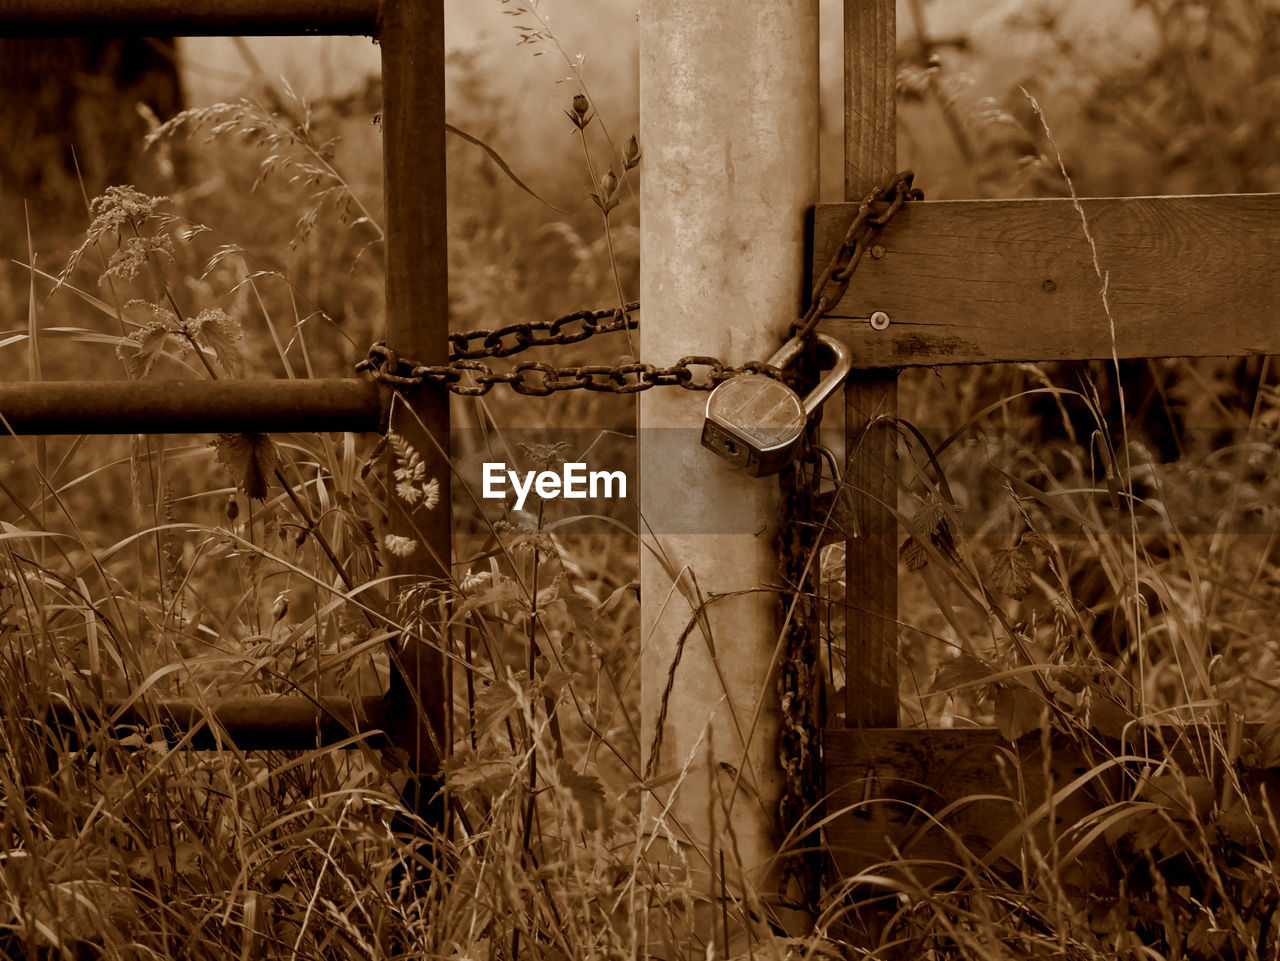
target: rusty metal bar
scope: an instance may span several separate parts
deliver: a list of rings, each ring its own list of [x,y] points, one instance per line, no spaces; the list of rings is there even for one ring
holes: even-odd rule
[[[446,227],[445,132],[445,57],[443,0],[384,0],[379,27],[383,85],[382,117],[386,222],[386,341],[394,350],[428,364],[448,363],[448,249]],[[392,494],[387,498],[388,532],[414,541],[418,548],[406,557],[387,557],[392,611],[402,589],[427,583],[447,584],[451,573],[451,539],[449,439],[449,393],[441,383],[403,391],[403,401],[392,405],[389,427],[416,448],[424,463],[427,476],[440,484],[437,506],[409,505]],[[406,801],[428,823],[443,826],[444,812],[437,793],[442,750],[446,742],[444,669],[439,636],[430,643],[420,636],[405,635],[396,648],[389,694],[389,737],[407,753],[416,778],[406,787]],[[396,488],[388,470],[388,491]]]
[[[379,427],[381,405],[377,385],[361,379],[324,380],[196,381],[13,382],[0,384],[0,436],[9,433],[24,435],[168,433],[257,433],[295,431],[376,431]]]
[[[168,698],[146,708],[134,703],[108,702],[103,716],[76,711],[62,704],[50,711],[50,720],[71,732],[121,712],[112,724],[112,736],[120,737],[140,729],[161,733],[168,742],[175,743],[190,732],[196,731],[188,746],[203,750],[213,749],[229,740],[242,750],[306,750],[337,743],[360,731],[380,731],[364,741],[378,747],[386,738],[381,732],[388,720],[385,695],[361,698],[359,711],[353,711],[351,699],[343,697],[310,698],[294,695],[277,697],[261,696],[208,699],[202,702],[186,698]]]
[[[17,37],[82,36],[101,34],[116,36],[223,36],[324,34],[335,35],[370,35],[375,33],[379,0],[0,0],[0,36]]]

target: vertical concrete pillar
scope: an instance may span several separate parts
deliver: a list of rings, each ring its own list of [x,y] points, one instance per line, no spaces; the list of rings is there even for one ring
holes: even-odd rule
[[[713,355],[733,364],[770,358],[800,313],[805,269],[805,210],[816,201],[818,177],[818,0],[745,0],[725,5],[696,0],[648,0],[642,5],[640,56],[641,143],[644,153],[641,216],[642,359],[665,366],[686,355]],[[676,774],[693,762],[679,787],[667,782],[646,802],[648,824],[681,838],[691,867],[704,869],[723,852],[731,890],[740,869],[766,893],[772,893],[770,861],[775,851],[774,816],[781,783],[775,752],[780,719],[774,691],[777,595],[765,588],[778,583],[779,488],[777,478],[747,478],[698,444],[707,395],[666,388],[640,395],[640,493],[645,535],[642,553],[642,733],[646,764],[660,734],[655,774]],[[700,625],[688,632],[697,598],[705,602]],[[660,826],[655,819],[669,801],[668,815]],[[686,634],[673,680],[670,670]]]

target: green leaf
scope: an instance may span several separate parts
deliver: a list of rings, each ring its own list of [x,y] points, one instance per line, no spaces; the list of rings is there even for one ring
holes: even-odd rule
[[[279,453],[268,434],[254,433],[250,434],[220,434],[214,444],[218,460],[230,471],[238,489],[252,499],[266,500],[269,478],[279,464]]]

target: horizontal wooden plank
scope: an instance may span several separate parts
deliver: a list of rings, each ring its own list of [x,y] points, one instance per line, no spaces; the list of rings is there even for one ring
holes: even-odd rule
[[[0,0],[0,36],[89,36],[99,34],[118,36],[217,36],[329,34],[334,35],[372,35],[376,28],[379,0]]]
[[[1028,744],[1022,770],[1026,807],[1019,805],[1017,765],[1010,764],[1011,746],[996,730],[831,729],[824,732],[828,815],[845,810],[828,827],[827,844],[844,877],[866,872],[894,875],[892,850],[896,849],[919,881],[927,883],[960,873],[965,860],[960,844],[978,859],[1018,826],[1026,812],[1044,800],[1046,780],[1038,744]],[[1055,812],[1056,828],[1080,819],[1090,810],[1093,797],[1083,791]],[[965,797],[982,798],[956,808],[939,823],[931,823],[926,813],[936,814]],[[1067,777],[1074,759],[1055,754],[1056,766]],[[1038,838],[1045,841],[1047,825],[1039,825]]]
[[[10,433],[21,435],[169,433],[241,433],[349,431],[377,431],[380,424],[381,404],[377,385],[365,379],[319,380],[193,381],[8,382],[0,385],[0,436]]]
[[[1079,213],[1068,199],[921,202],[905,207],[879,234],[883,257],[864,256],[845,296],[820,327],[849,343],[856,368],[1111,358],[1113,346],[1118,357],[1221,356],[1280,353],[1280,194],[1090,199],[1080,201],[1108,286],[1111,319],[1103,309],[1102,287]],[[820,205],[815,213],[814,262],[820,272],[838,247],[856,208],[849,204]],[[886,311],[891,323],[884,331],[872,330],[869,320],[874,311]]]
[[[1031,836],[1045,856],[1057,844],[1059,856],[1068,852],[1086,833],[1100,807],[1132,795],[1133,782],[1113,757],[1143,758],[1141,731],[1130,729],[1125,745],[1101,740],[1088,758],[1079,746],[1055,731],[1049,738],[1050,756],[1046,765],[1042,735],[1038,729],[1011,743],[994,729],[942,730],[904,729],[827,729],[822,736],[830,822],[825,840],[844,878],[865,872],[927,884],[957,878],[976,862],[1015,873],[1022,869],[1023,851],[1016,838]],[[1150,738],[1152,767],[1163,758],[1158,741],[1172,745],[1163,774],[1176,764],[1185,776],[1205,776],[1191,753],[1208,741],[1207,735],[1167,728]],[[1107,882],[1109,848],[1098,838],[1069,869],[1083,890]],[[1239,772],[1239,782],[1254,804],[1280,804],[1280,771],[1248,768]],[[1246,725],[1244,737],[1256,736],[1259,725]],[[1055,791],[1061,795],[1051,809],[1044,802]],[[1139,761],[1128,766],[1128,775],[1138,774]],[[1041,814],[1026,831],[1028,815]],[[1221,787],[1221,778],[1201,778]]]

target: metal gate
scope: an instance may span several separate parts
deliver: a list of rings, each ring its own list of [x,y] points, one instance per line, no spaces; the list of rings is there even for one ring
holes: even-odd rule
[[[317,34],[374,36],[381,48],[386,229],[386,341],[397,352],[434,364],[448,361],[444,80],[444,15],[440,0],[0,0],[0,35],[14,37],[115,35],[120,37]],[[367,380],[177,382],[43,382],[0,385],[0,409],[14,434],[264,433],[274,431],[376,431],[386,424],[419,450],[429,476],[439,478],[441,504],[450,504],[448,390],[436,383],[401,391],[393,405],[390,393]],[[170,731],[193,734],[192,747],[214,746],[212,725],[246,749],[304,749],[345,739],[358,729],[381,729],[392,744],[406,752],[415,777],[408,792],[411,805],[424,812],[435,792],[444,727],[442,657],[420,639],[405,636],[393,648],[391,682],[385,694],[354,704],[347,698],[304,696],[226,698],[205,703],[173,699],[160,702],[155,714]],[[390,575],[448,578],[452,539],[448,511],[417,510],[388,497],[388,531],[417,538],[425,547],[410,558],[387,557]],[[124,724],[144,721],[137,706],[120,705],[112,714]]]

